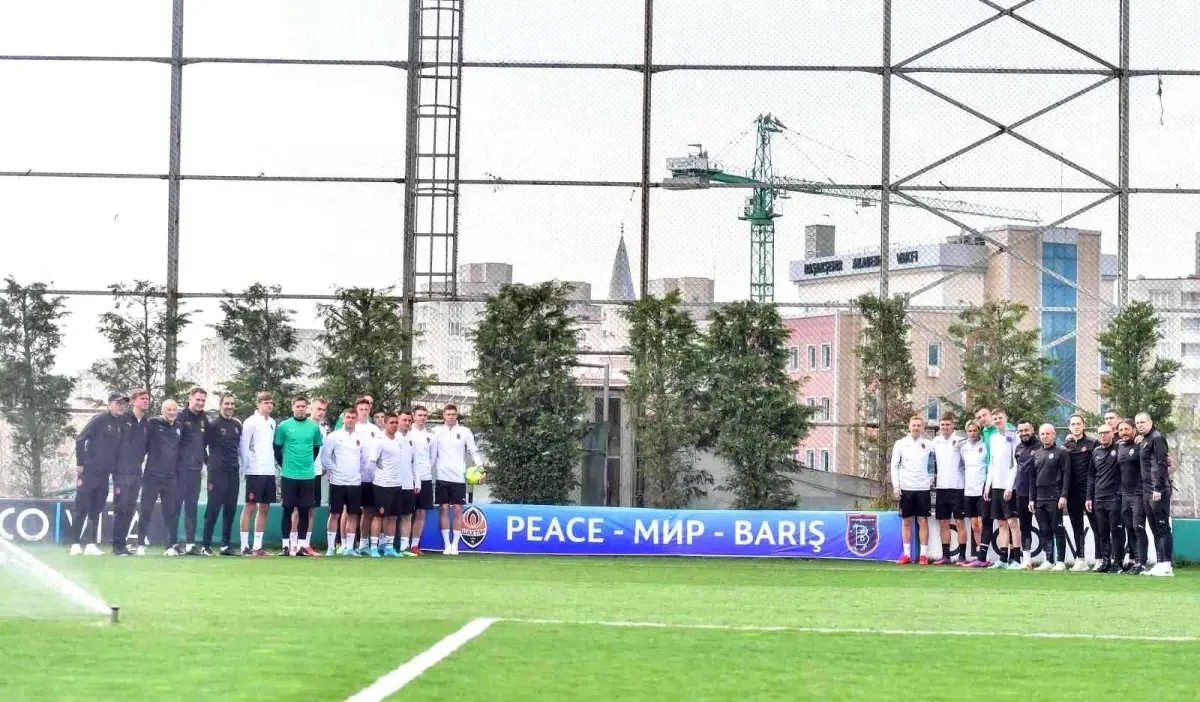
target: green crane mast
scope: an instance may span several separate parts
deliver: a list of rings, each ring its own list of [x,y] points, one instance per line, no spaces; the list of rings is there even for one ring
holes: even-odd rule
[[[663,181],[664,188],[676,190],[707,188],[713,182],[754,186],[738,219],[751,223],[751,268],[750,299],[761,302],[774,301],[775,253],[775,219],[782,216],[775,211],[776,200],[787,197],[790,191],[856,200],[863,206],[870,206],[881,201],[881,191],[872,189],[839,187],[834,184],[776,175],[773,168],[772,137],[788,128],[770,114],[762,114],[755,119],[756,145],[753,165],[747,177],[727,172],[710,163],[706,151],[697,143],[698,154],[667,159],[667,167],[672,175]],[[913,198],[934,210],[1026,222],[1041,222],[1038,213],[922,196]],[[892,205],[917,206],[891,193],[890,200]]]

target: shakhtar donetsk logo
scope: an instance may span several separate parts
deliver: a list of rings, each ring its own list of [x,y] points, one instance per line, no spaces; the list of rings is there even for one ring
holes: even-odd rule
[[[463,513],[463,525],[461,533],[461,539],[470,548],[477,548],[486,538],[488,526],[485,514],[479,507],[472,505],[466,508]]]
[[[851,553],[861,557],[865,557],[873,552],[879,544],[880,536],[878,525],[878,515],[874,514],[858,513],[860,514],[847,514],[846,533],[846,544]]]

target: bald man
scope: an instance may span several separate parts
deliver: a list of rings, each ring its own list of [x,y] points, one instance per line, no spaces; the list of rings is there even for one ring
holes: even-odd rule
[[[180,500],[178,496],[178,479],[180,467],[180,456],[179,451],[182,438],[182,426],[177,420],[179,409],[175,400],[166,400],[161,407],[161,416],[149,419],[147,423],[147,453],[139,513],[139,532],[143,538],[136,551],[136,555],[144,555],[145,547],[150,545],[149,528],[155,503],[161,498],[161,512],[165,528],[166,556],[182,555],[177,543]]]
[[[1040,426],[1038,432],[1041,448],[1035,453],[1033,465],[1028,478],[1030,500],[1026,508],[1035,515],[1046,557],[1037,570],[1065,572],[1065,532],[1063,524],[1063,516],[1070,484],[1070,460],[1067,450],[1056,443],[1056,431],[1052,425],[1047,423]],[[1032,569],[1032,562],[1027,562],[1026,569]]]

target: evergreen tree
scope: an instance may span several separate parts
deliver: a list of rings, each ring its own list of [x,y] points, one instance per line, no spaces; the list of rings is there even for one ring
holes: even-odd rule
[[[130,392],[141,389],[148,389],[155,399],[181,396],[191,384],[186,380],[178,379],[168,388],[165,384],[165,357],[166,341],[171,332],[177,335],[191,323],[191,312],[180,311],[173,320],[169,318],[163,287],[143,280],[136,280],[133,284],[115,283],[109,286],[114,296],[113,309],[101,315],[98,331],[111,343],[113,358],[95,362],[90,370],[112,392]],[[105,404],[106,398],[90,398],[98,403]]]
[[[471,372],[478,398],[471,412],[472,420],[484,437],[489,465],[488,481],[495,496],[504,503],[565,504],[569,499],[581,466],[582,440],[586,430],[584,397],[574,378],[573,370],[578,351],[575,324],[566,304],[569,287],[554,281],[533,286],[507,285],[488,301],[481,321],[473,334],[479,365]]]
[[[949,327],[949,331],[962,354],[961,372],[970,407],[1004,408],[1011,419],[1028,418],[1036,424],[1048,420],[1052,410],[1059,404],[1055,394],[1055,382],[1049,371],[1053,361],[1043,356],[1040,347],[1040,333],[1038,329],[1022,329],[1021,324],[1028,309],[1025,305],[1005,300],[986,300],[982,306],[971,306],[959,314],[959,321]]]
[[[43,497],[51,486],[47,478],[53,471],[53,464],[63,442],[75,436],[66,407],[74,385],[73,379],[53,373],[57,352],[62,342],[60,323],[69,313],[61,296],[47,297],[47,285],[38,282],[25,288],[9,276],[0,303],[0,406],[12,430],[11,464],[14,482],[19,493],[33,497]]]
[[[624,312],[630,323],[630,346],[634,368],[629,375],[626,396],[637,426],[638,467],[644,486],[644,498],[647,506],[675,509],[687,507],[693,500],[705,496],[714,479],[710,473],[695,467],[703,420],[703,385],[707,367],[701,335],[693,318],[680,308],[680,294],[673,290],[663,298],[644,296]]]
[[[424,392],[434,379],[427,364],[412,366],[403,359],[401,351],[409,340],[403,321],[400,303],[390,295],[390,290],[351,288],[338,291],[336,303],[319,306],[319,316],[323,319],[324,331],[320,338],[325,348],[317,364],[316,378],[320,380],[319,393],[328,399],[333,410],[343,409],[352,405],[359,395],[369,394],[379,406],[394,410],[399,409]]]
[[[1136,300],[1131,302],[1112,319],[1105,331],[1097,335],[1100,355],[1108,361],[1109,373],[1101,379],[1101,394],[1108,406],[1126,417],[1133,417],[1139,412],[1148,412],[1162,431],[1172,432],[1174,424],[1172,417],[1175,397],[1167,387],[1182,365],[1174,360],[1156,358],[1154,353],[1162,320],[1149,302]]]
[[[735,509],[786,509],[796,506],[797,498],[792,489],[792,476],[798,470],[795,458],[798,442],[807,434],[812,409],[797,404],[798,385],[786,372],[788,331],[774,305],[748,301],[731,304],[713,313],[705,344],[709,372],[707,417],[716,454],[729,462],[734,469],[721,489],[733,492]]]
[[[237,400],[237,415],[244,418],[255,411],[255,394],[264,390],[272,392],[275,398],[276,415],[284,416],[290,413],[290,398],[302,390],[296,381],[302,370],[302,362],[290,355],[298,344],[292,323],[295,311],[284,307],[273,299],[280,294],[279,286],[268,287],[256,282],[239,295],[230,295],[219,304],[225,318],[215,326],[218,336],[229,344],[231,355],[239,367],[226,390],[234,394]]]
[[[890,452],[894,442],[907,434],[908,420],[915,412],[910,399],[915,386],[916,376],[909,344],[911,325],[907,317],[907,301],[902,295],[883,300],[874,294],[865,294],[855,301],[862,319],[863,328],[861,341],[856,350],[862,387],[860,404],[863,422],[866,428],[859,430],[859,442],[863,455],[864,476],[882,483],[881,497],[886,503],[892,496],[889,465]]]

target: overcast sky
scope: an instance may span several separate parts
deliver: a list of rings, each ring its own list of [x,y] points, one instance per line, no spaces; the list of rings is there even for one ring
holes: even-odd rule
[[[184,68],[182,167],[189,174],[401,176],[403,166],[405,73],[389,68],[278,67],[201,65]],[[401,186],[185,182],[182,187],[180,279],[183,291],[239,290],[256,281],[282,284],[288,292],[324,293],[339,285],[390,286],[401,281]],[[675,72],[654,76],[652,177],[665,177],[664,161],[699,141],[731,171],[746,171],[753,160],[752,121],[771,111],[793,131],[775,140],[776,173],[842,183],[878,181],[880,78],[865,73]],[[641,77],[635,72],[471,69],[464,74],[461,175],[480,177],[636,180],[640,177]],[[166,172],[170,68],[157,64],[0,63],[0,170]],[[101,288],[119,279],[165,280],[166,184],[162,182],[0,178],[1,273],[62,288]],[[619,231],[625,225],[634,272],[638,271],[638,195],[631,188],[471,187],[462,193],[460,262],[511,262],[517,281],[584,280],[603,298]],[[655,59],[667,63],[868,65],[879,61],[881,14],[878,0],[657,0]],[[399,0],[188,0],[184,50],[190,56],[404,59],[407,3]],[[641,62],[642,0],[467,0],[466,59]],[[7,54],[170,55],[169,0],[0,0],[0,52]],[[745,191],[652,192],[650,275],[713,276],[719,300],[746,297],[749,272],[748,224],[737,220]],[[1200,187],[1200,79],[1167,77],[1160,102],[1154,77],[1132,82],[1132,176],[1135,187]],[[893,175],[900,177],[990,132],[991,127],[895,78],[893,117]],[[1200,230],[1200,197],[1134,196],[1130,273],[1153,276],[1190,274],[1194,231]],[[1112,181],[1116,181],[1116,82],[1024,127],[1024,133]],[[878,210],[830,198],[798,196],[783,202],[777,226],[777,300],[799,300],[787,277],[787,262],[802,258],[803,226],[812,223],[836,224],[840,251],[870,246],[878,238]],[[916,180],[922,184],[1092,186],[1093,181],[1006,137]],[[1097,80],[1094,76],[919,75],[919,79],[1002,121],[1013,121]],[[1092,67],[1093,63],[1008,18],[915,64]],[[1132,59],[1136,68],[1200,68],[1197,3],[1183,0],[1134,1]],[[975,0],[894,0],[894,59],[899,60],[992,14]],[[1117,60],[1117,0],[1038,0],[1022,13],[1115,64]],[[74,372],[106,351],[93,326],[107,299],[72,298],[61,369]],[[948,196],[1039,212],[1046,221],[1084,205],[1089,196],[970,193]],[[932,242],[957,230],[927,213],[897,208],[892,217],[893,241]],[[1116,253],[1116,203],[1107,203],[1070,224],[1102,230],[1105,252]],[[216,316],[216,302],[205,300],[181,358],[192,361]],[[301,326],[315,326],[315,305],[296,303]]]

